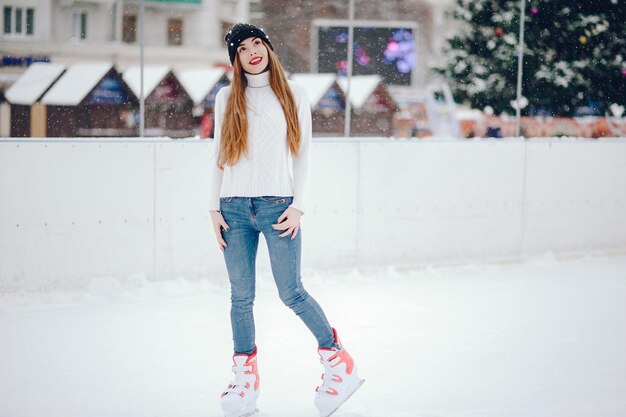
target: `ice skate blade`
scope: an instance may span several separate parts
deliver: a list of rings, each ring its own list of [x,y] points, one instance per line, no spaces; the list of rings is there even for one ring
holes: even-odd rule
[[[357,385],[355,387],[341,403],[337,405],[338,406],[329,413],[325,415],[320,416],[323,417],[328,417],[335,413],[358,389],[364,384],[365,380],[366,379],[361,379]]]

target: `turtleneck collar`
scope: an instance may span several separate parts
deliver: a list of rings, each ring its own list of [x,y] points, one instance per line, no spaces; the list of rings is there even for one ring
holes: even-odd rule
[[[263,87],[270,85],[270,72],[269,70],[258,74],[254,74],[244,73],[247,79],[248,87],[258,88]]]

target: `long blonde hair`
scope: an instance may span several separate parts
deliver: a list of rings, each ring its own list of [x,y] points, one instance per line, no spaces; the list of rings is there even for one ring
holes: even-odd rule
[[[246,106],[245,89],[247,85],[247,80],[237,54],[233,64],[234,73],[229,95],[222,123],[220,148],[218,158],[218,166],[223,170],[224,165],[235,165],[242,155],[249,156],[248,141],[248,124]],[[292,155],[297,156],[301,141],[300,128],[297,107],[291,90],[289,86],[283,69],[277,56],[269,46],[264,42],[268,52],[268,65],[270,73],[270,86],[281,104],[287,125],[287,142]]]

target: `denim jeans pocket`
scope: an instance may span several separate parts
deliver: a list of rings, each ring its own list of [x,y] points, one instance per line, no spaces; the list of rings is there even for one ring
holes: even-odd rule
[[[231,202],[234,197],[230,196],[232,197],[220,197],[220,203],[226,203]]]
[[[259,198],[263,201],[269,203],[278,204],[282,204],[291,201],[292,197],[288,197],[270,196],[260,196]]]

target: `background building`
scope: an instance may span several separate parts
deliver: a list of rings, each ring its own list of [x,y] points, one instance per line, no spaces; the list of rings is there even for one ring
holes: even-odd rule
[[[307,72],[311,70],[311,30],[314,19],[347,19],[349,2],[336,0],[145,0],[145,60],[152,64],[203,65],[224,64],[223,35],[227,27],[235,21],[252,21],[268,31],[286,69],[291,72]],[[67,64],[94,60],[112,62],[120,71],[138,62],[139,0],[0,0],[3,16],[0,44],[2,63],[0,70],[0,86],[12,83],[31,61],[44,60]],[[417,79],[422,83],[428,79],[428,66],[445,39],[444,12],[455,0],[399,0],[382,4],[369,0],[356,0],[356,20],[375,20],[381,22],[399,20],[415,22],[417,29],[415,36],[418,53]]]
[[[66,64],[89,61],[104,61],[112,63],[121,70],[138,63],[139,57],[138,11],[139,0],[0,0],[0,7],[3,13],[2,28],[0,32],[0,50],[2,54],[2,65],[0,69],[0,83],[6,85],[12,83],[32,61],[43,60]],[[145,61],[152,64],[211,65],[228,62],[223,46],[223,32],[234,21],[245,21],[254,16],[259,3],[249,0],[145,0]]]

